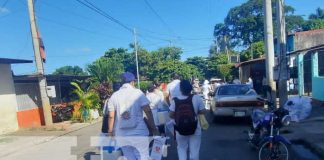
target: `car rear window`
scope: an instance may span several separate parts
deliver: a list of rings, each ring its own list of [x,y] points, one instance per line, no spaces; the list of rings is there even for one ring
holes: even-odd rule
[[[230,85],[228,86],[223,86],[219,88],[218,95],[255,95],[255,91],[250,88],[249,86],[243,85]]]

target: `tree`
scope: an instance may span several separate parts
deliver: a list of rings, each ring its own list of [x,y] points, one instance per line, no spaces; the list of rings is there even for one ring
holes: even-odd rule
[[[154,51],[151,53],[153,57],[153,59],[155,62],[158,61],[177,60],[180,60],[181,59],[182,49],[177,47],[164,47],[160,48],[156,51]]]
[[[240,56],[240,60],[241,62],[246,61],[252,59],[259,58],[263,56],[265,52],[264,42],[262,41],[257,42],[253,43],[250,47],[245,50],[242,51]],[[253,58],[252,56],[251,52],[253,53]]]
[[[317,8],[316,11],[316,13],[312,14],[309,16],[309,20],[304,23],[303,25],[303,29],[306,30],[323,29],[324,27],[324,10],[320,8]]]
[[[303,26],[303,29],[307,31],[307,30],[322,29],[324,28],[324,19],[311,19],[306,22],[305,23]]]
[[[264,21],[263,0],[248,0],[247,2],[235,7],[231,8],[226,17],[223,24],[216,24],[214,31],[215,38],[222,37],[225,33],[229,40],[230,46],[240,46],[238,45],[249,46],[255,42],[262,41],[264,36]],[[303,17],[299,16],[293,15],[294,11],[294,8],[290,6],[285,6],[286,19],[287,27],[286,26],[287,31],[293,30],[301,27],[302,23],[301,18]],[[272,1],[273,9],[273,13],[275,13],[275,0]],[[274,18],[277,16],[273,16]]]
[[[309,19],[324,19],[324,10],[320,8],[318,8],[317,7],[316,12],[315,14],[311,14],[309,17]]]
[[[88,74],[82,70],[84,69],[80,68],[82,67],[77,66],[65,66],[58,68],[51,74],[56,75],[74,75],[83,76]]]
[[[203,57],[194,56],[196,57],[187,58],[187,61],[186,59],[185,63],[190,64],[196,67],[201,75],[204,77],[206,77],[207,72],[208,68],[207,58]],[[201,77],[196,77],[199,78],[203,78]]]
[[[151,77],[154,77],[153,80],[164,82],[167,82],[171,80],[171,78],[172,74],[176,73],[182,77],[184,79],[190,79],[193,77],[201,77],[201,75],[198,70],[196,66],[179,61],[173,60],[168,60],[166,61],[162,61],[157,64],[156,65],[151,71],[153,76]]]
[[[119,62],[112,58],[100,57],[102,58],[100,58],[91,64],[90,63],[87,67],[87,70],[90,74],[92,76],[91,80],[94,82],[100,83],[107,82],[114,82],[118,80],[121,73],[122,74],[124,71],[123,64]]]

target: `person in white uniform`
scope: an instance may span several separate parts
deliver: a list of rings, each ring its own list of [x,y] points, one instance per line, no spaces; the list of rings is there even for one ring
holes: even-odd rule
[[[176,130],[176,136],[177,146],[178,156],[179,160],[187,160],[187,152],[189,146],[189,159],[192,160],[199,160],[199,153],[201,141],[201,133],[202,135],[201,127],[199,122],[197,122],[197,127],[194,134],[192,135],[186,136],[180,135]],[[178,99],[182,100],[186,99],[191,95],[192,87],[192,86],[189,81],[185,80],[181,80],[180,85],[181,95],[177,97]],[[206,112],[203,101],[201,97],[197,95],[193,95],[192,100],[193,107],[196,114],[198,117],[198,114],[205,114]],[[176,106],[175,105],[175,100],[171,101],[170,112],[170,118],[174,118],[175,116],[175,110]]]
[[[157,90],[156,86],[152,85],[148,90],[148,94],[147,92],[146,96],[148,99],[150,103],[149,105],[152,111],[155,125],[157,126],[159,125],[158,118],[158,114],[157,116],[158,110],[163,108],[163,101],[161,97],[157,91]]]
[[[149,135],[149,128],[154,135],[158,135],[158,131],[154,123],[153,116],[149,105],[150,103],[142,91],[134,87],[135,83],[135,77],[131,72],[126,72],[122,74],[122,79],[124,83],[119,90],[114,93],[111,97],[108,102],[108,136],[125,137],[131,139],[132,135],[134,137],[138,136],[140,137],[144,137]],[[121,146],[124,156],[129,160],[147,160],[149,157],[149,151],[145,149],[149,146],[142,146],[132,139],[129,144],[125,146]],[[148,124],[145,123],[143,117],[143,111],[144,111],[148,120]]]
[[[173,74],[173,81],[168,84],[167,87],[167,91],[166,89],[168,100],[170,101],[167,103],[171,104],[169,103],[173,100],[172,99],[181,95],[180,88],[180,76],[177,74]]]
[[[205,108],[208,109],[210,108],[209,105],[208,101],[209,103],[209,94],[211,91],[211,86],[209,85],[209,81],[207,80],[205,80],[203,85],[202,87],[202,91],[204,98],[205,104]]]

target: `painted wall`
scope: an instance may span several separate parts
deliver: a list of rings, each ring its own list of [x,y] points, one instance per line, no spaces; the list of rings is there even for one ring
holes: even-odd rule
[[[39,87],[37,83],[15,83],[15,87],[17,98],[18,110],[17,115],[19,127],[22,128],[36,127],[40,126],[44,124],[44,120],[42,108],[38,106],[41,106],[41,103],[39,91]]]
[[[303,34],[296,34],[294,37],[294,45],[293,43],[294,50],[297,50],[304,49],[316,46],[322,44],[324,44],[324,40],[323,39],[324,35],[324,31],[320,31],[322,32],[307,33]]]
[[[17,102],[16,97],[15,90],[12,77],[11,68],[10,64],[0,64],[0,74],[1,72],[0,81],[0,114],[1,112],[0,121],[0,134],[2,134],[12,132],[17,130],[18,128],[17,115],[16,116],[17,108]]]
[[[318,73],[318,63],[319,61],[318,56],[318,52],[316,52],[312,57],[312,64],[313,68],[312,73],[312,90],[313,98],[322,101],[324,101],[324,77],[319,76]]]

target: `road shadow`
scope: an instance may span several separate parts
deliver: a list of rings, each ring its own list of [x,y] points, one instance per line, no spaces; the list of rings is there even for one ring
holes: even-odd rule
[[[233,125],[238,126],[236,125],[243,126],[247,126],[251,125],[252,122],[251,121],[250,117],[212,117],[210,120],[211,123],[212,121],[212,124],[223,125]]]
[[[100,154],[99,154],[95,152],[86,152],[83,157],[84,159],[85,160],[100,160],[101,159]]]

